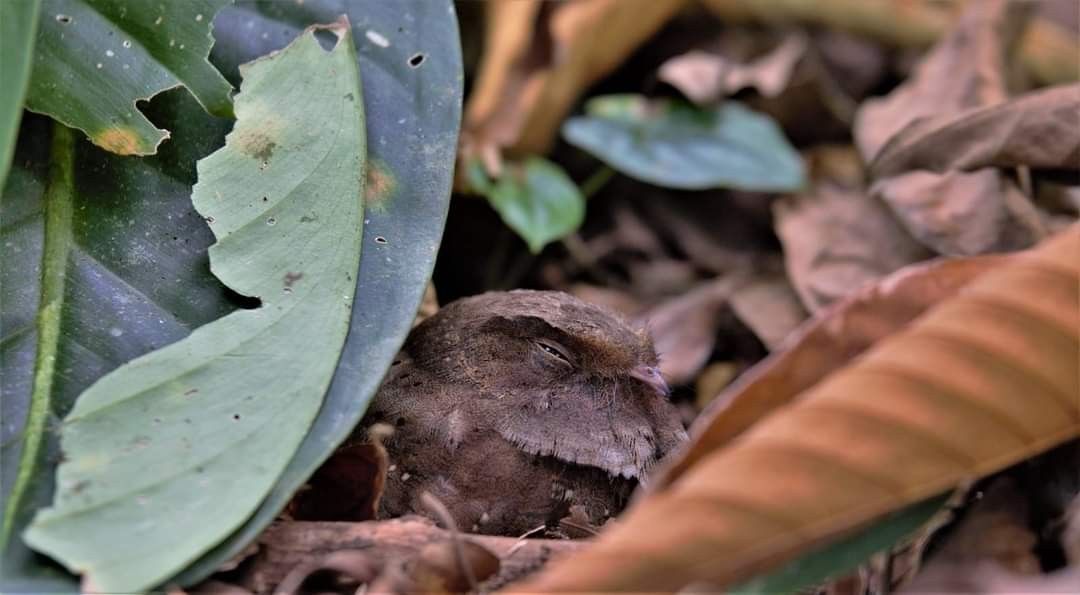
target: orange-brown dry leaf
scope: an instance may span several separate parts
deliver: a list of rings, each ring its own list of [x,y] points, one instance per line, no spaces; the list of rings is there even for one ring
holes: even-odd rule
[[[549,149],[566,114],[589,84],[610,72],[682,8],[685,0],[579,0],[574,2],[542,3],[536,0],[516,0],[512,2],[489,2],[484,53],[476,84],[467,102],[463,132],[466,159],[475,155],[490,155],[502,147],[514,154],[543,154]]]
[[[772,355],[710,401],[710,406],[700,414],[690,431],[694,439],[679,458],[651,478],[649,489],[660,489],[677,480],[681,474],[714,451],[724,446],[755,423],[774,411],[791,403],[807,390],[835,371],[841,369],[878,342],[901,330],[935,304],[953,296],[981,274],[1008,261],[1013,256],[984,256],[963,259],[941,260],[909,266],[826,309],[794,333],[787,349]]]
[[[1080,225],[974,280],[960,293],[934,307],[904,330],[884,340],[856,360],[808,389],[798,400],[760,421],[723,448],[710,452],[662,491],[651,493],[588,549],[556,563],[516,589],[527,592],[578,591],[675,591],[696,581],[727,587],[860,528],[888,513],[941,492],[969,478],[986,475],[1080,435]]]

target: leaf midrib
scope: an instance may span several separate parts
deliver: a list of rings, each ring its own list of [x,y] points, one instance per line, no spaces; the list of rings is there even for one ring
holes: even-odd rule
[[[49,179],[44,198],[45,216],[42,262],[41,294],[37,316],[38,340],[35,358],[29,410],[22,434],[23,444],[17,475],[5,507],[3,528],[0,532],[0,550],[6,549],[28,488],[36,473],[46,435],[46,426],[51,408],[52,388],[59,346],[67,264],[72,242],[74,159],[75,137],[70,129],[54,123],[52,130]]]

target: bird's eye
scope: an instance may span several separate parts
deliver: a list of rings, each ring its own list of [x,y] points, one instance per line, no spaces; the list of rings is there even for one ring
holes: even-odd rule
[[[543,352],[549,356],[554,358],[567,365],[572,365],[569,357],[566,353],[564,349],[559,346],[547,341],[538,341],[536,343],[537,347]]]

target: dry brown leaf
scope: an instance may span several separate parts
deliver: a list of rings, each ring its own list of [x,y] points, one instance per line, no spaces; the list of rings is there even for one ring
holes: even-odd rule
[[[1030,576],[1017,574],[1006,571],[991,563],[982,563],[966,569],[967,573],[966,579],[931,591],[905,589],[898,592],[907,595],[923,595],[928,592],[939,593],[963,593],[967,595],[994,594],[1017,594],[1072,594],[1077,592],[1077,586],[1080,582],[1080,567],[1071,567],[1052,573]]]
[[[1019,489],[1015,480],[1007,476],[994,481],[964,516],[923,568],[902,591],[909,593],[953,592],[969,591],[965,587],[977,567],[989,562],[998,568],[1020,575],[1034,575],[1040,573],[1040,563],[1035,554],[1037,539],[1028,526],[1028,511],[1027,496]]]
[[[1063,549],[1070,564],[1080,567],[1080,495],[1076,495],[1065,514],[1065,525],[1062,535],[1062,543]]]
[[[418,516],[397,519],[356,523],[340,522],[276,522],[259,536],[260,551],[252,561],[245,565],[238,581],[244,587],[255,593],[273,593],[287,574],[299,565],[323,559],[328,553],[361,549],[366,554],[365,559],[372,572],[362,576],[373,577],[397,562],[416,559],[419,552],[433,544],[446,543],[451,533]],[[516,579],[536,570],[555,552],[571,552],[581,548],[582,542],[540,539],[519,540],[515,538],[468,535],[462,537],[478,544],[499,558],[500,566],[498,577],[505,581]]]
[[[813,194],[786,197],[776,202],[773,207],[777,234],[783,245],[788,276],[806,309],[813,314],[830,303],[906,265],[929,258],[933,255],[910,236],[884,205],[860,192],[845,190],[828,183],[819,183]]]
[[[691,427],[692,442],[665,470],[651,478],[650,489],[658,489],[668,485],[710,453],[725,445],[770,413],[791,403],[801,394],[833,372],[844,367],[879,341],[904,328],[933,305],[954,295],[978,276],[1008,261],[1008,256],[983,256],[972,258],[934,261],[907,267],[824,310],[795,333],[786,349],[773,355],[745,374],[734,384],[713,399]]]
[[[306,561],[295,566],[275,588],[273,592],[285,595],[292,595],[303,592],[301,588],[306,581],[317,573],[325,572],[334,573],[348,579],[352,583],[359,585],[371,582],[377,575],[378,569],[371,556],[370,552],[363,550],[339,550],[313,560]]]
[[[796,67],[806,52],[808,43],[804,34],[793,33],[786,36],[782,42],[770,52],[747,63],[743,64],[713,53],[696,50],[670,59],[661,66],[658,73],[659,80],[669,83],[692,101],[699,104],[712,104],[745,88],[752,87],[765,97],[776,97],[786,88]]]
[[[549,149],[564,118],[586,87],[614,69],[635,49],[681,9],[685,0],[583,0],[561,3],[543,3],[536,0],[520,0],[512,2],[489,2],[484,52],[476,82],[467,102],[463,127],[463,157],[468,159],[478,155],[488,155],[488,167],[492,170],[491,155],[504,148],[515,154],[544,154]]]
[[[707,454],[663,490],[651,493],[586,550],[559,561],[516,588],[526,592],[583,591],[675,591],[690,583],[707,582],[724,588],[854,531],[890,512],[942,492],[967,479],[984,476],[1080,435],[1080,257],[1080,225],[972,281],[962,292],[940,304],[845,367],[812,386],[796,402],[765,417],[725,447]]]
[[[807,313],[781,266],[768,266],[764,265],[755,267],[751,277],[743,284],[735,289],[730,298],[730,305],[735,314],[765,345],[772,352],[807,318]]]
[[[940,174],[923,171],[913,171],[880,181],[871,186],[870,194],[888,204],[914,237],[925,246],[944,256],[971,256],[980,254],[1018,250],[1032,246],[1048,233],[1039,211],[1014,183],[995,169],[982,169],[971,173],[955,172]]]
[[[737,282],[730,278],[722,278],[701,285],[685,295],[671,299],[647,311],[640,319],[648,328],[660,359],[660,367],[663,377],[670,383],[678,385],[691,381],[707,362],[715,344],[720,317]]]
[[[707,366],[698,377],[695,383],[695,405],[699,411],[704,410],[713,399],[736,378],[740,370],[738,365],[732,362],[715,362]]]
[[[372,583],[369,590],[374,593],[463,593],[473,591],[473,586],[490,578],[499,571],[500,563],[498,557],[485,547],[471,540],[464,540],[457,546],[450,540],[424,545],[413,558],[392,560],[377,580]]]
[[[859,150],[867,161],[873,159],[888,141],[919,118],[956,113],[973,108],[1003,103],[1009,95],[1005,79],[1008,57],[1030,9],[1030,4],[995,0],[985,0],[969,7],[952,30],[923,58],[907,81],[886,97],[866,101],[859,110],[854,133]]]
[[[389,461],[388,455],[382,443],[394,431],[388,424],[375,424],[368,431],[368,441],[350,441],[338,448],[320,467],[307,482],[304,489],[296,494],[286,510],[291,518],[312,521],[360,521],[376,519],[380,499],[384,490]]]
[[[1039,169],[1080,170],[1080,83],[1052,87],[1023,95],[1005,103],[963,111],[954,115],[932,116],[918,122],[892,137],[879,153],[871,166],[871,174],[877,178],[894,176],[910,170],[922,169],[940,172],[951,170],[973,170],[983,167],[1014,167],[1024,165]]]
[[[905,143],[904,139],[920,138],[920,134],[936,130],[935,122],[947,120],[972,109],[1003,104],[1009,95],[1006,83],[1007,59],[1030,9],[1030,4],[995,0],[970,5],[955,27],[920,63],[910,79],[885,98],[866,101],[859,111],[854,130],[860,151],[867,161],[879,155],[887,157]],[[969,173],[950,172],[941,174],[921,171],[901,175],[908,170],[894,167],[873,185],[871,195],[887,203],[910,234],[926,246],[943,255],[970,255],[1028,248],[1046,234],[1039,213],[1014,182],[992,167]],[[1002,137],[988,138],[980,132],[977,136],[993,144],[1002,142]],[[954,139],[952,150],[962,141]]]

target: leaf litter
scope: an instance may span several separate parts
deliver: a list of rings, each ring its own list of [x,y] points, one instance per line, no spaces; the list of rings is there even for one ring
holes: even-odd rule
[[[1070,154],[1067,142],[1044,154],[1032,150],[1037,129],[1069,125],[1068,101],[1054,100],[1061,114],[1041,118],[1025,88],[1032,81],[1012,76],[1017,62],[1008,49],[1017,44],[1030,57],[1032,44],[1018,29],[1024,21],[996,4],[985,14],[965,16],[888,99],[867,101],[871,93],[887,92],[895,73],[905,74],[913,55],[881,50],[876,40],[854,39],[843,28],[810,34],[802,57],[769,98],[755,84],[738,91],[738,99],[775,117],[796,139],[811,180],[806,188],[784,194],[720,190],[680,193],[618,176],[590,200],[589,213],[572,248],[558,241],[502,271],[494,258],[479,258],[495,280],[504,272],[517,283],[566,289],[644,320],[663,314],[654,331],[671,337],[671,372],[685,397],[695,384],[703,388],[696,401],[707,409],[695,425],[699,441],[687,451],[713,457],[733,436],[760,436],[786,415],[805,415],[804,425],[832,429],[805,436],[792,421],[774,435],[793,436],[804,454],[857,441],[845,432],[868,433],[878,426],[872,418],[835,426],[805,410],[801,400],[835,375],[848,376],[853,362],[877,353],[893,334],[906,334],[938,307],[964,302],[989,335],[978,341],[988,351],[1006,343],[990,316],[961,299],[968,285],[993,270],[1012,270],[1017,287],[1047,282],[1011,256],[982,256],[1032,247],[1055,231],[1076,234],[1068,191],[1039,199],[1032,190],[1048,190],[1041,170],[1060,170]],[[499,174],[505,151],[512,162],[547,148],[570,103],[583,98],[584,81],[595,81],[603,70],[562,74],[589,60],[584,41],[564,37],[557,11],[526,2],[490,10],[485,51],[471,104],[462,159],[482,161],[489,175]],[[805,461],[776,492],[807,488],[805,508],[740,491],[740,502],[776,505],[777,517],[788,521],[814,507],[865,504],[834,492],[849,479],[832,475],[827,466]],[[648,529],[603,528],[596,556],[621,536],[632,550],[641,535],[667,535],[684,546],[708,510],[674,505]],[[655,550],[610,557],[605,577],[639,587],[654,574],[675,582],[702,578],[680,560],[663,559],[663,573],[650,569]],[[447,244],[435,282],[444,301],[492,287],[459,280],[447,282],[446,269],[477,267],[477,260],[452,257],[462,242]],[[717,564],[741,577],[830,542],[852,527],[812,539],[771,560]],[[572,573],[570,561],[525,587],[597,588],[598,572]],[[1032,122],[1000,137],[1018,143],[996,153],[983,146],[969,147],[973,122],[1006,131],[1011,121]],[[565,146],[548,153],[576,180],[586,179],[595,164]],[[857,86],[834,76],[841,64],[836,47],[858,48],[866,62],[846,66],[863,73]],[[811,78],[816,100],[831,115],[828,123],[799,109],[800,76]],[[845,406],[877,407],[854,394],[901,393],[903,387],[883,381],[854,392]],[[678,15],[665,15],[661,22],[649,21],[654,43],[670,43],[664,28],[682,31]],[[934,457],[882,457],[872,471],[884,486],[898,479],[888,472],[893,461]],[[661,478],[643,496],[641,507],[665,505],[666,481]],[[734,420],[722,440],[705,437],[720,412]],[[893,501],[859,526],[912,503],[894,493],[877,495]],[[895,97],[901,108],[875,122],[872,107]],[[1009,460],[1035,455],[1046,447],[1012,445]],[[728,538],[738,538],[751,521],[731,515]],[[810,489],[815,468],[839,484]],[[701,39],[664,48],[669,57],[685,54],[688,45],[704,46]],[[731,378],[770,351],[774,354],[723,390]],[[449,227],[488,231],[483,220],[453,223]],[[753,464],[728,474],[732,481],[752,478]],[[613,15],[582,1],[579,15]],[[350,525],[350,531],[372,530],[398,521]],[[924,149],[937,141],[956,148],[936,155]],[[780,464],[784,457],[768,453],[757,466]],[[994,299],[1016,300],[998,281]],[[962,332],[936,316],[937,331]],[[730,239],[740,231],[751,230],[744,246]],[[545,37],[564,49],[545,53]],[[545,93],[558,93],[558,102],[544,104]],[[1018,351],[1007,350],[1001,357],[1024,359]],[[750,340],[724,345],[741,332]],[[1016,403],[995,403],[1013,415]],[[922,545],[914,545],[913,560],[923,557]],[[733,64],[753,64],[752,54]],[[473,233],[481,254],[486,243]]]

